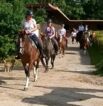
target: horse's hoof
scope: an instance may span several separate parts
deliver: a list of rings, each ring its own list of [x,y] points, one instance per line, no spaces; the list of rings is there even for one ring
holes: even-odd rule
[[[25,87],[24,86],[24,91],[27,91],[29,89]]]
[[[53,66],[50,68],[53,69],[55,67]]]
[[[37,78],[35,78],[34,81],[35,83],[37,80]]]
[[[36,82],[35,78],[33,82]]]
[[[48,72],[49,70],[50,69],[45,69],[44,73]]]

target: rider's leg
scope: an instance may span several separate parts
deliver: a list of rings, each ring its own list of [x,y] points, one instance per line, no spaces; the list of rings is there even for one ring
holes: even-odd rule
[[[52,38],[53,45],[56,53],[57,55],[58,49],[59,49],[58,44],[55,38]]]
[[[45,57],[43,50],[43,47],[41,42],[37,36],[35,35],[31,36],[30,37],[35,43],[40,52],[41,56],[41,57]]]

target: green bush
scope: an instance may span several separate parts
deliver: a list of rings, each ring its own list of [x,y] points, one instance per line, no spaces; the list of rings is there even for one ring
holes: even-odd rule
[[[15,41],[17,37],[18,31],[20,28],[22,18],[23,19],[25,11],[25,9],[24,5],[22,1],[14,0],[11,1],[11,2],[8,0],[8,2],[0,2],[0,59],[2,59],[9,56],[14,54],[16,48],[15,47]]]
[[[96,41],[93,45],[93,46],[89,48],[89,54],[91,58],[91,63],[96,66],[97,70],[95,73],[101,75],[103,75],[103,31],[96,31]]]

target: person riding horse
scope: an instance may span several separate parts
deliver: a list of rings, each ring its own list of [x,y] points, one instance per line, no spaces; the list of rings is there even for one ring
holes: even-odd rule
[[[64,37],[65,39],[66,37],[66,29],[63,27],[66,25],[62,24],[60,30],[59,28],[58,33],[60,40]]]
[[[48,20],[47,25],[45,31],[46,36],[50,38],[53,44],[55,51],[56,55],[58,52],[58,44],[55,38],[55,29],[53,25],[52,24],[52,20],[50,20],[52,19]]]
[[[41,41],[39,40],[39,38],[37,37],[37,24],[36,24],[36,20],[35,19],[33,19],[33,12],[29,10],[26,13],[25,19],[23,20],[23,22],[22,22],[22,28],[25,32],[30,37],[30,39],[32,39],[39,50],[42,58],[45,57],[44,52],[43,52],[43,47],[42,47]],[[18,56],[16,56],[16,59],[20,59],[20,56],[19,55],[20,53],[18,53]],[[20,51],[19,51],[20,52]]]
[[[59,37],[58,41],[60,54],[62,54],[63,57],[65,49],[67,47],[67,43],[66,30],[64,27],[66,25],[62,24],[60,29],[58,31],[58,39]]]
[[[77,42],[79,42],[79,43],[81,42],[81,38],[82,38],[84,30],[85,31],[85,29],[84,26],[82,24],[79,25],[79,27],[78,27],[78,33],[77,33],[76,40]],[[80,46],[81,46],[81,45]],[[81,48],[81,47],[80,47]]]
[[[78,31],[74,28],[73,27],[71,34],[72,42],[73,44],[75,39],[76,41],[77,32]]]

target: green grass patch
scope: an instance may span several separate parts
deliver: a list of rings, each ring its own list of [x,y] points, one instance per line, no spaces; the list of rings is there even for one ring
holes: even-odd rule
[[[88,49],[91,60],[91,62],[94,66],[95,64],[95,66],[97,69],[98,70],[93,73],[103,76],[103,31],[97,31],[96,33],[96,37],[97,41],[93,44],[93,46]]]

